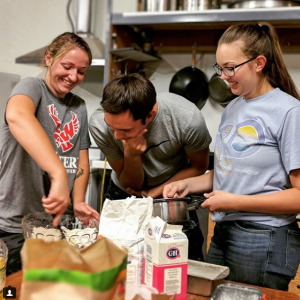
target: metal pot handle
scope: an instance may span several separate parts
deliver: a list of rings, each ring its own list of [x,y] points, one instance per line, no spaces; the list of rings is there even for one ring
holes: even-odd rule
[[[195,210],[199,209],[200,205],[207,199],[202,195],[189,195],[191,199],[191,202],[187,204],[188,211]]]

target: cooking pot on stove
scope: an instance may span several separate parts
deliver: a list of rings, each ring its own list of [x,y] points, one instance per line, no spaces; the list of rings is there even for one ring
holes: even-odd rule
[[[190,195],[192,196],[181,198],[162,198],[153,200],[153,211],[152,216],[154,217],[158,216],[159,217],[166,222],[170,224],[182,224],[180,225],[186,224],[190,222],[189,215],[188,211],[198,209],[200,206],[206,199],[203,195]]]

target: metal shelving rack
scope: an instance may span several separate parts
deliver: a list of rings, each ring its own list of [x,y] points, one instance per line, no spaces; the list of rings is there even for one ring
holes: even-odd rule
[[[217,9],[194,12],[182,11],[150,12],[135,12],[111,13],[111,0],[108,0],[107,14],[106,57],[106,63],[104,77],[105,84],[110,78],[109,74],[113,68],[118,69],[119,66],[114,63],[111,51],[112,40],[111,35],[114,32],[118,32],[120,38],[118,48],[123,48],[130,47],[133,41],[132,30],[134,28],[141,30],[150,29],[156,33],[154,44],[155,48],[159,53],[182,52],[187,52],[194,37],[198,38],[198,50],[210,52],[214,52],[217,44],[218,39],[223,31],[234,22],[261,21],[267,21],[274,25],[279,35],[283,51],[300,53],[300,47],[299,33],[300,25],[300,7],[263,8],[247,9]]]
[[[194,12],[182,11],[151,12],[138,12],[118,13],[112,14],[111,23],[113,25],[132,25],[155,24],[188,23],[198,23],[196,22],[207,23],[231,22],[242,21],[283,21],[296,22],[300,24],[300,7],[283,7],[279,8],[266,8],[244,9],[217,9]]]

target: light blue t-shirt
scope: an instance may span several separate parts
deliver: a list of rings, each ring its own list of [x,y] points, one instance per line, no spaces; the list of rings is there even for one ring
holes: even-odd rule
[[[216,140],[215,147],[214,182],[213,181],[214,190],[223,190],[234,194],[251,195],[269,194],[291,188],[289,177],[289,171],[300,168],[300,101],[277,88],[263,95],[253,99],[245,100],[241,97],[234,99],[226,108],[223,113]],[[292,214],[284,215],[235,211],[228,212],[213,212],[212,221],[246,220],[278,227],[295,221],[296,215]]]

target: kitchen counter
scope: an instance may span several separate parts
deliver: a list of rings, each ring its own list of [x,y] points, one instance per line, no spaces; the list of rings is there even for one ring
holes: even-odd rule
[[[263,291],[263,292],[266,296],[266,300],[299,300],[299,296],[293,293],[280,291],[266,288],[256,287]],[[22,271],[20,271],[8,276],[6,280],[6,287],[10,286],[16,288],[17,294],[15,299],[19,299],[20,295],[21,286],[22,280]],[[190,294],[187,295],[187,300],[208,300],[211,298]]]

